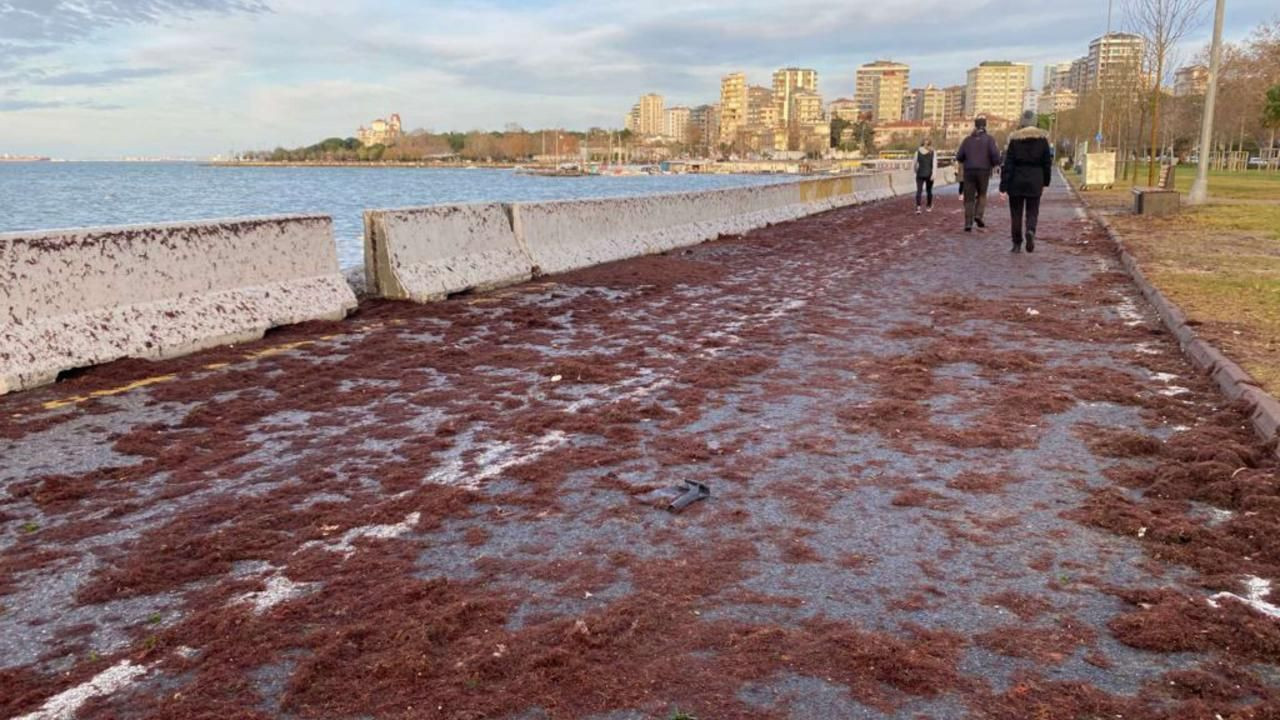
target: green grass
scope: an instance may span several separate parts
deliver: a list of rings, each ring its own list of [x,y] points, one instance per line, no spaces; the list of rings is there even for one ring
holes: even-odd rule
[[[1127,183],[1108,191],[1092,191],[1082,194],[1087,202],[1107,214],[1153,282],[1201,326],[1198,330],[1244,367],[1269,391],[1280,394],[1280,174],[1255,171],[1216,171],[1210,174],[1210,202],[1204,206],[1185,207],[1178,214],[1161,219],[1131,215],[1132,196]],[[1186,193],[1194,179],[1194,167],[1180,167],[1174,187]],[[1145,184],[1145,175],[1140,171],[1140,184]]]

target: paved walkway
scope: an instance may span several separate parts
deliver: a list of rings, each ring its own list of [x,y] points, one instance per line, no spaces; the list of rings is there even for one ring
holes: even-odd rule
[[[1183,359],[1117,266],[1112,248],[1061,186],[1048,193],[1037,254],[1009,254],[1004,202],[992,201],[992,229],[967,236],[954,187],[942,191],[936,213],[915,217],[907,199],[837,211],[700,246],[429,306],[370,304],[348,322],[284,329],[257,343],[153,365],[133,361],[91,371],[54,387],[0,399],[0,716],[398,718],[750,718],[1262,718],[1278,711],[1280,632],[1266,583],[1280,574],[1277,473],[1239,415]],[[706,482],[713,495],[676,515],[661,509],[681,481]]]

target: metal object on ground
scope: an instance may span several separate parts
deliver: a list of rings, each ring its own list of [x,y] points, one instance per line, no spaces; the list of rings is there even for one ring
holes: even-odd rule
[[[685,481],[679,488],[684,493],[669,504],[667,509],[672,512],[678,512],[694,502],[710,497],[711,492],[708,485],[695,481]]]

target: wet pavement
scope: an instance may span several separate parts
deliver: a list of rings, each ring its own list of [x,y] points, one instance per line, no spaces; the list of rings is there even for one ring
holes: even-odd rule
[[[936,212],[914,216],[908,198],[836,211],[691,248],[426,306],[367,302],[353,319],[277,330],[260,342],[161,363],[126,362],[87,371],[52,387],[0,399],[0,716],[29,717],[670,718],[1261,718],[1280,711],[1280,633],[1266,583],[1280,573],[1277,470],[1243,416],[1185,361],[1119,266],[1112,245],[1059,184],[1047,194],[1036,253],[1009,253],[1006,203],[992,199],[989,229],[966,235],[955,187],[940,191]],[[706,483],[712,495],[675,514],[665,506],[685,481]]]

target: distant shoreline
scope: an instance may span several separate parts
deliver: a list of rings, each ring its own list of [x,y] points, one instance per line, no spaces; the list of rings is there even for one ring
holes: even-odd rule
[[[461,169],[471,168],[482,169],[511,169],[519,166],[514,163],[481,163],[412,161],[398,162],[344,161],[208,161],[200,164],[210,167],[348,167],[371,168],[418,168]]]

